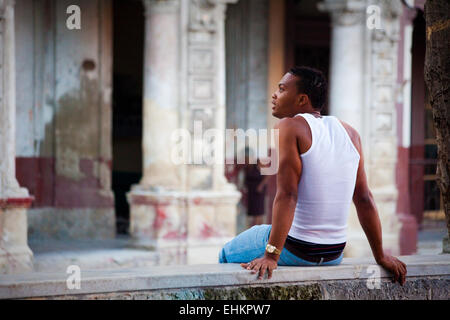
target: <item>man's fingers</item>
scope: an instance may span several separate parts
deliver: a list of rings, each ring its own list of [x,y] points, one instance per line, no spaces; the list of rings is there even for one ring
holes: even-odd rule
[[[402,268],[400,268],[400,280],[401,284],[403,284],[405,280],[405,270]]]
[[[402,272],[406,277],[407,271],[406,267],[402,265],[401,267],[402,271]]]
[[[397,282],[399,277],[399,273],[396,266],[395,265],[392,271],[393,275],[393,283]]]
[[[273,271],[271,268],[268,268],[268,279],[271,279]]]
[[[259,277],[257,278],[262,279],[267,269],[267,265],[262,265],[262,268],[261,266],[259,273]]]
[[[396,267],[395,272],[395,282],[399,282],[400,283],[401,272],[400,271],[398,267]]]
[[[405,283],[406,279],[406,273],[407,273],[406,269],[402,264],[401,269],[401,284],[403,285]]]
[[[255,274],[258,273],[257,277],[258,279],[262,279],[267,271],[269,280],[272,276],[272,270],[276,268],[276,265],[275,267],[271,267],[271,263],[269,263],[263,259],[256,259],[248,263],[241,263],[240,265],[244,268],[248,270],[251,270],[251,274]]]
[[[260,268],[260,264],[259,263],[255,264],[252,268],[252,272],[250,273],[254,274],[258,272]]]
[[[404,267],[402,262],[398,260],[398,262],[396,266],[397,271],[399,274],[398,282],[402,285],[404,284],[405,280],[406,269]]]

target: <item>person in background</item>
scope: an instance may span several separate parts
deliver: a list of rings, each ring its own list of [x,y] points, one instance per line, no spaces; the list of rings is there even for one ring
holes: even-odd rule
[[[253,227],[251,226],[262,224],[265,213],[265,196],[266,192],[265,179],[266,176],[262,175],[260,170],[261,166],[261,163],[258,158],[257,163],[249,163],[254,161],[247,162],[244,168],[245,176],[244,181],[247,191],[247,211],[248,221],[247,223],[248,227]]]
[[[265,223],[270,224],[272,223],[272,215],[273,205],[276,194],[276,181],[277,173],[270,175],[265,175],[262,181],[258,187],[258,191],[262,191],[265,186],[265,199],[266,203],[265,206],[266,210],[265,219]],[[261,164],[262,167],[269,167],[273,164],[270,161],[277,161],[276,154],[276,150],[272,148],[269,148],[268,153],[268,159],[272,159],[268,161],[264,161],[264,164]],[[272,158],[272,153],[275,153],[273,156]]]

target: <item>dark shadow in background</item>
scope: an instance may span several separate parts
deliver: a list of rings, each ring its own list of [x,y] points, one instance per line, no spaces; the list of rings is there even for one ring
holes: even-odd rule
[[[144,28],[145,21],[142,1],[138,0],[125,1],[121,0],[114,0],[113,5],[113,155],[112,186],[115,196],[116,225],[118,234],[129,234],[129,207],[125,194],[130,191],[131,185],[138,183],[142,175],[142,108],[143,76]]]
[[[322,0],[286,0],[286,7],[286,69],[287,70],[296,65],[302,65],[312,67],[321,70],[327,78],[329,83],[330,55],[331,27],[330,17],[328,13],[319,11],[317,5]],[[321,112],[324,115],[328,115],[329,111],[328,100]]]

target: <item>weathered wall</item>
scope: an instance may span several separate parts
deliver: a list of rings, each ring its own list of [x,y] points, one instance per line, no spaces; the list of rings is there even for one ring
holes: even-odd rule
[[[29,214],[29,233],[31,237],[109,237],[114,235],[114,203],[110,185],[111,175],[111,109],[112,11],[111,0],[90,1],[86,0],[72,1],[39,0],[35,1],[17,0],[16,5],[16,39],[17,149],[17,177],[21,184],[27,187],[36,200]],[[66,13],[67,7],[74,4],[79,6],[81,11],[81,29],[70,30],[66,25],[66,20],[71,15]]]

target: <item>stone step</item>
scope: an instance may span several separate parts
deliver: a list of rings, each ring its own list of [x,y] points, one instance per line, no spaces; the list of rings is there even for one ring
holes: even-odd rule
[[[257,276],[241,268],[239,264],[223,264],[172,266],[156,266],[152,267],[108,270],[80,270],[80,289],[69,289],[73,283],[69,277],[74,275],[63,272],[36,272],[12,275],[4,275],[0,277],[0,299],[29,298],[86,299],[243,299],[378,299],[450,299],[450,254],[437,255],[403,256],[399,258],[407,264],[408,271],[406,284],[402,286],[391,283],[391,275],[377,265],[372,258],[345,258],[340,266],[292,267],[279,267],[275,270],[271,279],[257,280]]]

